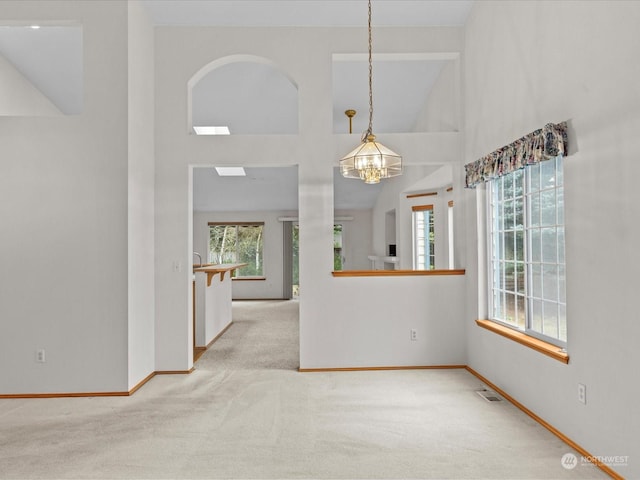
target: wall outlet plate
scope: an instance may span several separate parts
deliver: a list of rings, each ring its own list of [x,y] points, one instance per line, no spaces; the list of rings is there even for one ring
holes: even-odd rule
[[[578,401],[586,405],[586,385],[579,383],[578,386]]]

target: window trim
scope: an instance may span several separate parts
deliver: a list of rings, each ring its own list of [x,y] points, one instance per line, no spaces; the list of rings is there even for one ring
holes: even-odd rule
[[[567,341],[559,338],[551,337],[535,330],[531,329],[525,317],[525,324],[523,329],[498,319],[492,318],[484,320],[476,320],[476,322],[491,322],[491,328],[484,325],[479,325],[523,344],[545,345],[544,350],[561,351],[566,352]],[[486,253],[485,273],[487,278],[486,289],[487,313],[491,313],[492,307],[492,243],[490,239],[490,233],[492,229],[493,213],[491,209],[491,192],[494,187],[487,182],[487,193],[483,200],[485,205],[484,212],[485,217],[483,221],[486,229],[484,233]],[[523,213],[526,219],[527,213],[527,197],[531,194],[526,190],[527,180],[526,174],[522,177],[523,187]],[[531,228],[526,222],[523,226],[525,249],[528,249],[527,230]],[[524,260],[525,268],[525,285],[527,285],[529,276],[527,270],[530,260],[526,255]],[[525,315],[529,313],[529,292],[525,291],[524,297],[525,301]],[[525,342],[521,335],[529,339]],[[516,172],[511,172],[505,175],[512,175]],[[537,350],[539,348],[531,347]]]
[[[435,241],[433,247],[433,253],[429,255],[431,257],[433,254],[433,268],[427,269],[418,269],[417,255],[416,232],[416,224],[415,213],[418,212],[431,211],[431,219],[433,222],[434,208],[434,204],[427,204],[425,205],[413,205],[411,208],[412,214],[412,245],[413,255],[412,263],[415,270],[423,271],[435,270]],[[434,225],[434,235],[435,233],[435,223]],[[425,241],[429,241],[426,238]]]
[[[503,324],[497,321],[489,319],[477,319],[476,324],[480,327],[502,336],[550,357],[567,365],[570,358],[565,348],[553,344],[532,336],[525,332]]]

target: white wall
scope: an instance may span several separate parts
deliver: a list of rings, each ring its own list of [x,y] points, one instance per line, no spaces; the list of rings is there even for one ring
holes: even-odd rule
[[[415,131],[428,131],[435,132],[456,131],[460,131],[460,99],[461,95],[460,78],[460,58],[458,54],[454,58],[446,62],[428,97],[420,116],[417,121]]]
[[[331,301],[325,303],[321,312],[324,322],[311,325],[307,323],[300,326],[314,333],[301,336],[301,347],[306,351],[301,363],[301,368],[374,367],[404,366],[465,365],[464,318],[465,304],[459,301],[464,291],[466,280],[464,276],[401,276],[392,278],[378,277],[353,277],[333,278],[331,285]],[[417,330],[418,341],[411,341],[409,332],[413,329]],[[304,290],[301,296],[301,306],[306,299]],[[337,317],[339,322],[332,320]]]
[[[155,321],[154,300],[154,160],[154,54],[154,39],[153,28],[145,11],[139,2],[135,1],[128,4],[128,165],[128,337],[128,386],[130,390],[155,369],[154,328]]]
[[[93,392],[127,390],[128,238],[127,35],[127,5],[123,2],[99,2],[12,1],[2,2],[0,21],[80,21],[83,26],[84,58],[84,110],[80,115],[49,117],[0,117],[0,142],[2,154],[0,165],[0,264],[0,393]],[[46,363],[35,363],[36,349],[46,349]]]
[[[197,306],[195,332],[195,345],[199,347],[206,347],[226,328],[232,323],[232,304],[230,300],[232,296],[232,276],[227,272],[219,273],[212,277],[210,284],[207,272],[195,272],[196,302]]]
[[[343,266],[343,270],[365,270],[371,268],[371,262],[367,257],[373,254],[372,237],[372,210],[348,210],[337,210],[335,213],[335,218],[343,217],[350,218],[350,220],[335,220],[335,224],[341,224],[343,228],[343,241],[342,254],[344,261]]]
[[[300,301],[301,365],[329,365],[335,361],[336,348],[342,349],[345,357],[355,339],[345,336],[336,347],[330,345],[326,332],[337,332],[354,320],[348,312],[334,306],[329,316],[326,306],[333,303],[336,288],[359,289],[360,285],[336,282],[344,279],[332,278],[333,169],[343,154],[353,148],[351,135],[332,135],[331,59],[333,53],[363,53],[366,49],[366,29],[360,28],[177,28],[157,27],[156,32],[156,321],[158,369],[181,370],[191,367],[187,321],[190,314],[190,271],[174,271],[173,264],[190,265],[191,257],[189,165],[210,165],[214,164],[260,166],[298,165],[300,238],[300,280],[303,290]],[[278,65],[298,85],[299,135],[197,137],[188,133],[187,82],[204,66],[225,56],[239,54],[262,56]],[[385,28],[377,32],[376,49],[379,53],[460,52],[463,44],[462,28],[415,29]],[[460,134],[447,132],[385,135],[379,139],[391,148],[402,153],[407,164],[460,162]],[[384,349],[374,338],[356,340],[374,354],[368,360],[377,363],[394,360],[380,354]],[[381,312],[374,312],[369,319],[370,329],[386,328],[393,319]],[[397,305],[396,316],[406,316],[408,322],[422,315],[410,303]],[[398,290],[403,283],[393,279],[377,279]]]
[[[640,389],[636,381],[640,352],[637,346],[640,326],[632,300],[637,294],[637,271],[640,267],[639,235],[640,197],[636,181],[640,176],[640,164],[637,159],[640,148],[640,63],[638,59],[640,2],[612,1],[603,2],[487,1],[476,2],[467,25],[465,62],[466,128],[465,162],[470,162],[550,122],[571,121],[570,148],[573,152],[565,161],[565,191],[568,341],[569,365],[562,364],[475,326],[473,320],[486,313],[471,307],[466,319],[470,366],[499,386],[594,455],[629,455],[629,465],[615,468],[625,478],[640,478],[640,417],[637,399]],[[467,207],[469,300],[471,305],[477,305],[475,214],[476,191],[468,191],[464,198]],[[577,383],[587,386],[587,405],[577,401]]]

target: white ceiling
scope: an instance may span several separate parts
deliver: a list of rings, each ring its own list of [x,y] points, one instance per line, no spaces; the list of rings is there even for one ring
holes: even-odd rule
[[[298,184],[297,167],[245,167],[246,177],[220,177],[214,168],[200,167],[193,169],[193,211],[225,212],[234,211],[297,211],[298,199]],[[337,200],[336,209],[343,210],[353,209],[358,210],[369,209],[374,203],[383,185],[368,185],[363,182],[343,178],[336,170],[334,177],[334,196]]]
[[[7,60],[60,110],[63,115],[79,114],[82,110],[83,87],[82,27],[78,25],[43,25],[36,29],[28,25],[0,25],[0,54]]]
[[[156,26],[320,26],[324,27],[367,26],[367,0],[141,0]],[[263,66],[248,75],[242,72],[248,65],[236,62],[207,80],[216,86],[212,89],[202,88],[205,101],[198,105],[194,100],[194,125],[211,122],[231,126],[232,134],[297,133],[297,96],[284,87],[280,90],[273,81],[273,72]],[[29,24],[0,27],[0,53],[10,62],[65,114],[76,114],[82,111],[82,28],[67,23],[59,26],[47,25],[37,30],[29,28]],[[419,57],[401,60],[377,57],[374,51],[374,132],[381,133],[412,131],[430,90],[446,61]],[[297,210],[297,169],[288,169],[250,169],[247,177],[221,180],[233,183],[235,191],[244,192],[241,198],[211,194],[222,189],[215,171],[196,169],[194,175],[194,207],[199,210],[245,208],[249,192],[262,191],[261,208],[267,210]],[[464,24],[473,4],[473,0],[372,0],[372,26],[459,26]],[[368,122],[368,77],[366,55],[358,54],[352,58],[334,58],[333,81],[334,133],[348,133],[348,120],[344,114],[345,109],[356,109],[358,113],[353,121],[353,134],[364,132]],[[365,208],[375,200],[376,188],[350,179],[336,183],[336,208]],[[267,103],[257,107],[269,112],[279,111],[279,116],[270,115],[269,120],[251,123],[241,114],[258,105],[256,99],[237,92],[257,92],[266,79],[271,82],[271,103],[276,102],[277,109]],[[216,99],[211,91],[222,92],[227,101]],[[217,105],[215,116],[202,105]],[[228,198],[233,205],[222,205],[219,198]],[[238,104],[239,97],[247,101],[246,109]],[[243,84],[237,81],[238,75],[244,79]]]

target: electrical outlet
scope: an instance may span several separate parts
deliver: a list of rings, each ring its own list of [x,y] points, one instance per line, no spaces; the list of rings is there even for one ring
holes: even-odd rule
[[[578,401],[586,405],[586,386],[583,384],[579,383],[578,386]]]
[[[36,351],[36,361],[39,363],[44,363],[46,362],[46,358],[45,351],[44,349],[40,349]]]
[[[411,341],[417,341],[418,338],[417,331],[418,330],[412,329],[410,331],[410,337]]]

